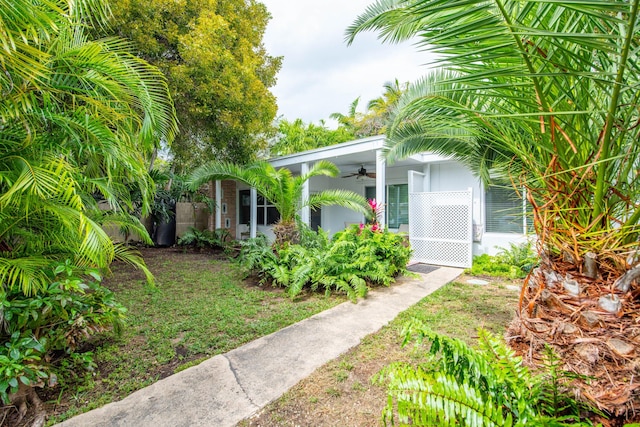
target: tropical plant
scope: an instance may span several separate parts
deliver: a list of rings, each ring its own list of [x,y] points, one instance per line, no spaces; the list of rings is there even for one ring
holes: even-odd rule
[[[418,45],[437,54],[441,68],[413,85],[398,104],[398,112],[388,129],[387,159],[391,161],[424,150],[447,154],[469,166],[486,182],[493,180],[512,183],[516,191],[523,192],[532,207],[541,263],[525,285],[519,316],[511,335],[530,344],[532,356],[543,351],[542,343],[556,343],[556,350],[574,370],[597,377],[588,395],[609,411],[622,414],[632,406],[629,380],[633,368],[625,354],[636,345],[628,338],[640,335],[640,327],[634,319],[636,298],[627,293],[640,275],[639,257],[640,195],[638,116],[640,63],[636,60],[640,45],[639,0],[622,1],[488,0],[455,1],[435,0],[377,0],[347,29],[349,43],[362,31],[376,30],[385,41],[395,42],[416,37]],[[570,334],[594,340],[590,350],[561,345],[567,340],[566,334],[555,334],[557,322],[576,325]],[[611,338],[620,345],[610,346],[604,336]],[[611,360],[612,370],[602,367]],[[605,335],[600,325],[607,325]]]
[[[217,229],[213,231],[207,230],[199,230],[191,226],[178,240],[177,244],[180,246],[191,246],[200,249],[208,248],[209,249],[224,248],[230,241],[231,237],[228,230],[224,229]]]
[[[316,208],[329,205],[338,205],[364,213],[368,213],[366,200],[361,196],[355,193],[341,189],[327,190],[312,194],[307,199],[303,199],[303,191],[305,183],[311,178],[317,176],[338,176],[340,170],[331,162],[320,160],[310,167],[308,172],[294,177],[289,169],[283,168],[277,170],[267,162],[261,161],[244,166],[228,162],[215,161],[204,165],[193,171],[188,179],[190,187],[195,190],[205,183],[214,180],[230,179],[239,181],[253,187],[271,203],[275,206],[280,216],[278,223],[274,226],[275,244],[279,245],[288,242],[297,242],[299,238],[298,227],[296,223],[296,216],[298,211],[305,207]]]
[[[170,140],[175,130],[175,122],[166,86],[159,71],[126,52],[127,43],[114,39],[91,41],[82,32],[88,22],[104,23],[108,10],[106,2],[85,0],[76,2],[10,2],[1,8],[17,15],[0,17],[0,25],[8,41],[0,51],[0,59],[6,70],[0,77],[3,96],[0,102],[0,228],[0,275],[3,291],[19,286],[25,294],[33,294],[47,285],[49,279],[41,271],[56,260],[72,259],[77,265],[107,267],[115,256],[127,254],[124,250],[116,249],[94,219],[97,206],[93,194],[98,194],[118,212],[127,210],[129,192],[125,185],[135,182],[143,195],[144,208],[148,209],[151,194],[144,156],[163,138]]]
[[[339,124],[338,129],[344,129],[357,138],[361,138],[384,134],[386,130],[387,123],[392,114],[395,110],[402,94],[406,91],[409,84],[405,83],[401,85],[397,79],[392,82],[385,82],[383,95],[367,102],[366,111],[363,113],[356,111],[360,102],[359,96],[350,104],[348,113],[344,114],[337,112],[331,114],[330,118],[336,120]]]
[[[482,254],[474,257],[472,267],[464,272],[476,275],[485,275],[502,277],[506,277],[512,279],[521,278],[525,278],[538,263],[538,257],[531,243],[527,242],[522,244],[510,244],[509,248],[501,248],[496,255]]]
[[[0,75],[0,251],[0,332],[10,345],[9,360],[2,358],[3,382],[7,377],[6,364],[21,360],[30,363],[41,349],[28,337],[41,336],[24,317],[7,318],[7,303],[18,298],[34,310],[30,312],[34,322],[49,315],[60,317],[50,322],[67,328],[70,337],[76,335],[63,312],[37,301],[50,295],[55,284],[58,263],[70,260],[69,268],[78,273],[88,268],[107,270],[114,259],[120,258],[137,265],[152,279],[141,258],[122,245],[114,245],[99,224],[111,221],[128,225],[142,235],[146,234],[138,220],[128,215],[132,208],[130,187],[136,186],[142,196],[142,210],[148,210],[152,191],[146,165],[147,156],[162,139],[169,143],[176,131],[175,116],[165,81],[159,71],[129,53],[127,43],[115,38],[92,40],[86,34],[91,25],[101,28],[106,25],[109,13],[108,1],[100,0],[41,1],[21,0],[0,0],[1,63],[3,71]],[[61,306],[72,302],[78,290],[64,285],[54,292],[62,292]],[[40,371],[18,377],[22,385],[33,386]],[[112,214],[99,211],[97,199],[105,200],[113,210]],[[86,290],[99,300],[96,289]],[[9,378],[8,383],[13,389],[15,381]],[[2,384],[3,394],[8,389]]]
[[[397,419],[401,425],[431,426],[436,425],[484,426],[549,426],[592,425],[588,420],[580,421],[580,414],[584,407],[570,395],[569,389],[576,376],[559,369],[560,360],[546,347],[545,369],[540,372],[533,372],[524,365],[522,360],[500,339],[483,329],[479,329],[478,349],[472,348],[461,340],[438,334],[427,329],[419,321],[413,321],[405,325],[405,345],[413,336],[419,343],[428,340],[425,359],[417,367],[407,363],[395,363],[384,368],[377,376],[376,381],[387,384],[389,400],[383,414],[383,423],[394,425]]]
[[[322,290],[328,294],[334,290],[344,293],[353,301],[366,295],[370,286],[389,286],[396,276],[406,273],[406,267],[411,253],[402,236],[367,226],[360,229],[357,224],[335,235],[330,241],[327,234],[321,229],[316,233],[303,227],[303,244],[286,244],[271,249],[264,238],[250,240],[243,242],[238,261],[246,270],[259,276],[262,282],[285,288],[290,297],[295,297],[305,288],[315,291]]]

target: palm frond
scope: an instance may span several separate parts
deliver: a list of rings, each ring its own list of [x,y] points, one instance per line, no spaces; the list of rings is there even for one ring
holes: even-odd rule
[[[310,195],[308,202],[308,206],[315,208],[322,206],[332,205],[341,206],[364,214],[368,214],[369,210],[368,204],[365,198],[360,195],[347,190],[337,189],[332,190],[325,190],[321,192]]]

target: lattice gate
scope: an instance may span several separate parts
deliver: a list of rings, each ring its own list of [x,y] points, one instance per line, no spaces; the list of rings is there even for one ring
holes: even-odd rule
[[[472,190],[463,191],[433,192],[418,192],[409,194],[409,232],[410,242],[413,249],[413,260],[424,263],[439,265],[459,267],[471,267],[472,259]]]

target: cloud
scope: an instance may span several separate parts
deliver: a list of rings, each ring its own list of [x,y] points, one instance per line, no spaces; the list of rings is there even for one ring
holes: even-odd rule
[[[261,0],[273,16],[263,40],[270,55],[284,56],[283,66],[278,76],[277,85],[271,90],[278,100],[279,114],[290,120],[300,118],[307,122],[317,122],[335,112],[346,113],[352,101],[360,96],[360,111],[368,101],[382,95],[384,83],[397,78],[400,82],[413,81],[426,73],[428,69],[421,65],[430,62],[430,58],[409,43],[398,45],[383,45],[374,33],[359,34],[351,46],[347,46],[344,40],[346,29],[369,4],[369,0],[326,0],[321,2],[305,0]]]

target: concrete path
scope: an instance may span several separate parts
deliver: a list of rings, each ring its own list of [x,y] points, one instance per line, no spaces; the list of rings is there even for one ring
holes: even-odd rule
[[[61,427],[115,426],[130,427],[198,426],[217,427],[232,426],[278,398],[290,388],[321,366],[357,345],[367,335],[377,331],[409,307],[462,273],[461,269],[443,267],[425,275],[420,274],[418,278],[403,278],[392,287],[373,291],[364,299],[355,304],[347,302],[224,354],[216,356],[188,369],[161,380],[121,400],[70,419],[57,425]]]

